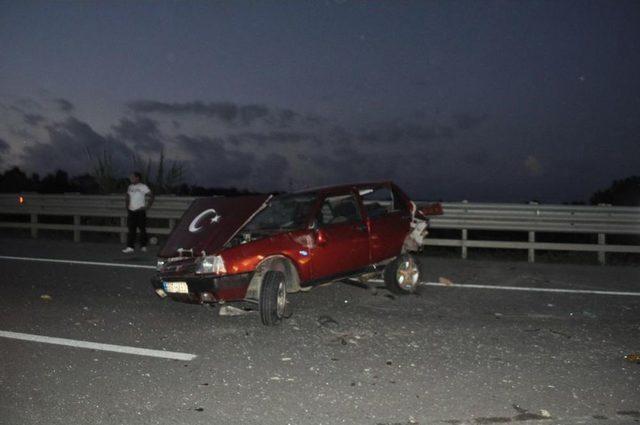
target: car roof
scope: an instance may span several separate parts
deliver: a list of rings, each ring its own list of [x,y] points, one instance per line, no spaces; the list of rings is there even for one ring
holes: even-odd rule
[[[299,191],[293,192],[292,194],[300,195],[308,193],[318,193],[322,194],[340,192],[346,192],[350,191],[354,189],[359,190],[367,188],[377,187],[384,186],[390,186],[394,184],[390,181],[379,181],[377,182],[372,182],[360,183],[348,184],[329,186],[325,186],[306,189]]]

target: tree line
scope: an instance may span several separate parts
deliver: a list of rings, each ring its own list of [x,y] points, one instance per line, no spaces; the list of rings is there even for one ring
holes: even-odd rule
[[[130,183],[127,176],[116,177],[86,173],[71,177],[65,170],[58,170],[42,177],[37,173],[28,174],[16,166],[0,174],[0,193],[13,193],[34,192],[46,194],[70,193],[95,194],[103,194],[124,193]],[[173,194],[183,196],[209,196],[213,195],[230,196],[246,195],[256,193],[247,190],[230,187],[207,187],[187,184],[181,181],[174,181],[166,182],[166,180],[153,178],[150,180],[146,180],[153,191],[157,194]]]

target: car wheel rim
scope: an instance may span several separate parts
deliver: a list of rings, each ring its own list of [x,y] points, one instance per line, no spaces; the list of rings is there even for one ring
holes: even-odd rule
[[[278,317],[280,318],[284,316],[284,314],[286,303],[286,289],[285,285],[283,281],[282,280],[279,284],[277,294],[277,307],[276,312]]]
[[[417,265],[414,260],[410,257],[403,257],[398,265],[397,276],[397,282],[400,287],[405,290],[411,290],[415,287],[418,282],[419,276],[419,271]]]

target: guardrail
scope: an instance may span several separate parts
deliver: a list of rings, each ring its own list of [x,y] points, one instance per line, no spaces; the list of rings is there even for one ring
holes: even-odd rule
[[[640,246],[636,245],[607,244],[607,235],[640,235],[640,208],[632,207],[555,205],[524,204],[462,203],[443,203],[444,214],[431,219],[431,229],[456,229],[461,231],[461,239],[443,239],[427,238],[427,245],[440,246],[460,247],[462,258],[466,258],[468,248],[516,249],[527,250],[529,262],[535,262],[535,250],[597,252],[599,264],[606,264],[606,253],[640,253]],[[470,230],[526,232],[528,241],[470,240],[468,236]],[[537,242],[536,233],[571,234],[590,234],[597,235],[597,243]]]
[[[606,253],[640,253],[640,245],[607,244],[607,235],[640,235],[640,207],[541,205],[535,204],[498,204],[461,202],[457,203],[443,203],[444,214],[431,219],[431,229],[451,229],[460,231],[460,237],[455,239],[427,238],[427,246],[459,247],[462,258],[467,258],[469,248],[515,249],[528,251],[528,260],[534,263],[536,250],[572,251],[596,252],[600,263],[605,265]],[[0,228],[16,228],[29,229],[32,237],[37,238],[39,230],[53,230],[73,232],[73,241],[80,241],[82,232],[103,232],[119,234],[122,244],[126,239],[126,215],[124,195],[97,196],[72,194],[54,195],[30,194],[0,194],[0,214],[4,216],[0,223]],[[148,228],[148,234],[167,235],[195,197],[158,196],[148,214],[149,219],[166,219],[166,226]],[[556,234],[575,233],[597,235],[596,243],[541,242],[536,240],[537,233],[552,233]],[[478,230],[520,232],[527,236],[527,241],[495,240],[480,240],[469,238],[469,232]],[[107,225],[86,223],[92,217],[114,218],[118,223]],[[72,223],[66,224],[43,222],[46,217],[72,217]]]

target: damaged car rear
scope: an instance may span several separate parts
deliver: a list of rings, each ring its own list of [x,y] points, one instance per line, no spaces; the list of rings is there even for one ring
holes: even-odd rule
[[[421,249],[427,232],[428,216],[443,212],[439,203],[420,210],[393,182],[380,182],[329,187],[290,194],[246,196],[231,198],[217,197],[196,199],[184,214],[159,253],[157,274],[151,282],[160,297],[170,296],[173,300],[200,304],[236,302],[250,303],[258,307],[263,324],[272,325],[279,323],[285,315],[287,294],[309,289],[320,284],[356,277],[364,282],[369,278],[382,274],[387,288],[398,295],[413,292],[420,279],[420,270],[412,253]]]

